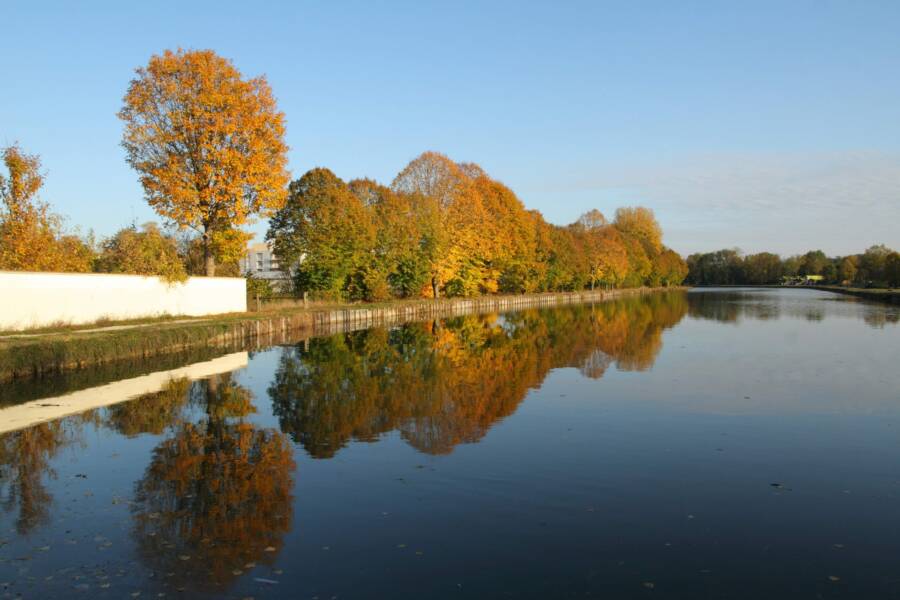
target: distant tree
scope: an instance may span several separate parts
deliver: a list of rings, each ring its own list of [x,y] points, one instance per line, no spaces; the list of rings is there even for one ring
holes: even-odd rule
[[[859,259],[857,255],[849,255],[840,260],[837,274],[838,282],[842,283],[846,282],[851,283],[856,280],[858,269]]]
[[[870,246],[860,257],[859,262],[858,278],[862,284],[882,285],[886,284],[887,279],[886,267],[888,258],[893,251],[884,244]]]
[[[747,283],[755,285],[776,284],[781,283],[783,272],[783,267],[781,259],[777,254],[766,252],[750,255],[744,257],[743,264],[744,280],[740,283]]]
[[[266,215],[283,205],[288,179],[284,120],[264,76],[245,80],[232,63],[209,50],[168,51],[152,56],[147,66],[138,68],[126,94],[119,117],[126,123],[122,141],[129,164],[138,172],[148,202],[161,216],[183,228],[190,228],[200,235],[204,252],[206,275],[215,276],[216,263],[242,251],[247,239],[238,228],[255,215]]]
[[[614,222],[614,226],[627,235],[637,238],[656,254],[662,250],[662,232],[652,210],[644,207],[625,207],[617,209]]]
[[[37,198],[44,181],[39,156],[26,154],[16,144],[2,150],[2,158],[7,171],[6,175],[0,174],[0,263],[0,269],[30,271],[88,272],[93,258],[93,250],[89,244],[75,235],[63,233],[63,218],[51,212],[49,205]]]
[[[800,260],[799,275],[822,275],[830,262],[827,256],[820,250],[808,251]]]
[[[689,270],[687,278],[688,282],[695,285],[731,285],[745,283],[744,272],[744,262],[738,249],[725,249],[714,252],[702,254],[694,254],[688,257],[687,262]]]
[[[783,264],[784,275],[792,277],[800,274],[801,266],[803,259],[801,256],[792,256],[784,259]]]
[[[893,251],[885,258],[885,279],[888,286],[893,287],[900,287],[900,253]]]
[[[164,235],[154,223],[145,223],[140,230],[132,226],[121,230],[102,244],[102,249],[94,264],[94,270],[98,272],[115,273],[123,273],[158,276],[170,281],[184,281],[188,276],[177,248],[176,241],[170,236]]]
[[[607,221],[602,212],[597,209],[592,209],[581,215],[576,224],[582,228],[582,229],[590,231],[599,229],[607,225]]]
[[[657,260],[657,270],[660,284],[664,286],[680,285],[685,279],[688,273],[688,266],[678,253],[668,248],[664,247]]]

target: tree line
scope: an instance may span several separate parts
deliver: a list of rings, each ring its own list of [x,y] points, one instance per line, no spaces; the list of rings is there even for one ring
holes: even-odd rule
[[[166,230],[153,225],[127,227],[103,242],[65,230],[62,219],[37,197],[44,180],[39,158],[14,145],[2,152],[7,175],[0,175],[0,270],[89,271],[160,275],[176,280],[199,273],[235,275],[250,236],[243,228],[257,218],[272,218],[268,236],[282,265],[292,266],[290,289],[331,298],[362,300],[423,296],[468,296],[486,293],[548,291],[679,284],[688,272],[682,257],[662,244],[662,232],[651,211],[643,207],[618,209],[612,223],[594,209],[569,226],[549,225],[537,211],[527,210],[511,190],[471,163],[457,163],[436,152],[426,152],[405,167],[388,187],[365,178],[344,182],[326,169],[316,168],[290,183],[284,118],[264,77],[245,78],[230,61],[209,50],[177,50],[152,56],[147,65],[136,69],[118,114],[124,125],[122,143],[128,164],[136,170],[147,202],[165,222]]]
[[[725,249],[714,252],[692,254],[687,259],[688,272],[685,282],[694,285],[754,285],[781,284],[785,278],[812,276],[821,276],[823,283],[867,287],[900,287],[900,253],[884,245],[873,245],[862,253],[844,256],[828,257],[822,250],[814,250],[803,254],[783,258],[769,251],[743,256],[738,249]]]
[[[598,210],[589,211],[570,226],[557,226],[546,222],[538,211],[528,210],[512,191],[473,163],[456,163],[440,153],[426,152],[409,163],[388,187],[368,179],[343,181],[326,168],[315,168],[290,184],[286,204],[272,217],[267,237],[281,264],[294,265],[292,285],[299,292],[312,292],[326,297],[354,300],[379,300],[394,297],[471,296],[481,294],[579,290],[587,288],[677,285],[688,272],[680,255],[662,245],[662,232],[651,210],[642,207],[618,209],[611,224]]]

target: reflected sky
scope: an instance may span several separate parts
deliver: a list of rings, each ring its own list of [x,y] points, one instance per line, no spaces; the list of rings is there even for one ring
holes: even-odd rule
[[[810,290],[724,289],[656,294],[591,305],[463,317],[326,336],[251,353],[245,367],[191,380],[184,365],[165,384],[115,404],[0,434],[0,592],[27,597],[154,597],[182,592],[193,597],[327,598],[514,597],[848,597],[896,595],[900,481],[900,391],[898,309]]]

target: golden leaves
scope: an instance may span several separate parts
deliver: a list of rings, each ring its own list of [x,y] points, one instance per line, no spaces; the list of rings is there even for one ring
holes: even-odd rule
[[[168,51],[153,56],[146,67],[138,68],[125,96],[119,116],[125,123],[122,143],[126,150],[129,164],[138,171],[147,201],[159,214],[182,227],[191,228],[203,234],[209,249],[224,248],[213,244],[209,234],[237,229],[255,215],[268,215],[283,205],[288,180],[284,114],[278,110],[272,91],[264,77],[244,79],[232,63],[209,50]],[[233,255],[233,246],[224,246],[231,251],[223,254]]]

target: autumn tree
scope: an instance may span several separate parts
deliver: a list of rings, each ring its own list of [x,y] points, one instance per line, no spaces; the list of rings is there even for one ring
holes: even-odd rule
[[[829,261],[823,251],[819,250],[807,252],[801,259],[799,270],[799,275],[822,275]]]
[[[640,207],[625,207],[617,209],[614,222],[614,226],[626,235],[636,238],[646,245],[648,250],[658,253],[662,250],[662,231],[651,209]]]
[[[892,250],[883,244],[870,246],[859,258],[859,269],[857,277],[860,282],[864,284],[885,285],[887,279],[885,269],[888,257],[892,254]]]
[[[30,271],[89,272],[94,252],[90,245],[75,235],[63,232],[63,218],[52,212],[48,204],[40,200],[38,194],[44,182],[39,155],[28,155],[16,144],[3,149],[2,156],[7,173],[0,175],[0,269]]]
[[[256,215],[267,215],[283,205],[288,180],[284,114],[278,110],[271,90],[264,76],[244,79],[233,63],[209,50],[180,50],[152,56],[147,66],[138,68],[125,96],[119,116],[125,124],[122,142],[130,165],[138,172],[148,203],[162,216],[180,227],[196,230],[202,241],[207,276],[215,276],[216,262],[243,250],[247,237],[239,228]]]
[[[101,251],[94,264],[94,270],[98,272],[135,274],[160,276],[169,281],[183,281],[188,277],[174,239],[160,231],[153,222],[144,224],[140,230],[133,226],[121,230],[103,242]]]
[[[755,254],[746,256],[743,261],[744,280],[748,283],[757,285],[766,284],[773,284],[780,283],[783,273],[783,267],[781,258],[776,254],[765,252]]]
[[[426,284],[429,275],[428,254],[431,240],[435,233],[432,228],[437,226],[437,205],[413,194],[397,192],[370,179],[359,179],[349,182],[350,190],[366,207],[374,228],[374,244],[367,263],[359,273],[354,284],[359,289],[358,293],[367,299],[381,299],[391,294],[401,297],[417,296]]]
[[[857,277],[859,258],[855,255],[843,257],[840,262],[838,268],[838,277],[839,283],[852,283]]]
[[[425,201],[437,203],[436,213],[432,213],[438,222],[432,224],[433,233],[427,255],[430,273],[432,297],[439,298],[443,286],[455,278],[463,295],[471,289],[471,280],[463,270],[465,265],[476,256],[479,247],[485,240],[479,236],[476,224],[485,222],[480,200],[466,171],[444,155],[434,152],[426,152],[410,162],[397,176],[391,186],[395,191],[412,195]],[[471,165],[467,170],[475,174],[475,170]]]
[[[360,198],[354,195],[347,184],[327,169],[315,168],[290,184],[288,202],[272,217],[266,239],[272,242],[274,252],[284,265],[295,265],[297,289],[321,292],[332,297],[340,297],[347,288],[348,281],[366,262],[375,241],[370,215]]]
[[[593,209],[581,215],[572,227],[581,239],[582,249],[588,264],[590,288],[593,290],[597,281],[612,286],[624,279],[628,271],[628,256],[622,234],[616,229],[608,225],[606,219],[599,210]]]

